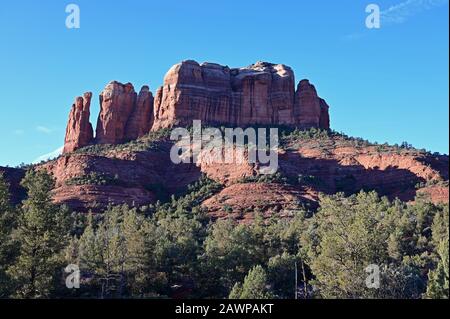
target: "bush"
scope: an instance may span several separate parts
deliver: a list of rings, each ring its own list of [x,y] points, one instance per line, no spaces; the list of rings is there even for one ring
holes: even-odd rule
[[[69,186],[74,185],[107,185],[122,186],[126,186],[126,183],[120,180],[117,174],[113,176],[103,173],[92,172],[87,175],[82,176],[78,176],[67,180],[65,184]]]

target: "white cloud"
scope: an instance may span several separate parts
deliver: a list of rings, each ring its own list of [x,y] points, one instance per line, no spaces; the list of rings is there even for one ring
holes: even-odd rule
[[[62,146],[57,149],[47,154],[42,155],[35,159],[32,163],[35,164],[39,163],[42,161],[47,161],[47,160],[55,158],[62,154],[64,146]]]
[[[53,130],[44,126],[38,126],[37,125],[36,130],[42,133],[49,134],[53,132]]]
[[[443,5],[448,4],[448,0],[408,0],[392,6],[385,10],[381,12],[381,25],[397,24],[405,22],[409,18],[423,11],[429,10]]]

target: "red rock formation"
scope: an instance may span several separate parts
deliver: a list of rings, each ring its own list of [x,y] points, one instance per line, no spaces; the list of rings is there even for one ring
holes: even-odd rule
[[[100,95],[100,104],[101,108],[97,123],[96,136],[96,142],[100,144],[116,144],[139,138],[149,132],[153,121],[153,96],[148,86],[143,86],[138,96],[131,83],[123,84],[116,81],[113,81],[108,84]]]
[[[329,111],[329,107],[325,100],[324,99],[320,99],[320,104],[321,110],[319,124],[319,128],[324,129],[330,129],[330,122]]]
[[[274,183],[239,183],[228,186],[219,193],[202,202],[202,206],[213,219],[225,219],[232,218],[244,222],[251,222],[257,213],[262,213],[265,218],[268,218],[275,214],[280,217],[292,217],[299,209],[299,202],[310,201],[305,193],[291,186]]]
[[[154,99],[152,94],[150,91],[148,86],[143,86],[137,97],[133,112],[131,114],[127,122],[125,132],[125,138],[128,140],[133,140],[145,135],[150,131],[153,121],[153,107]]]
[[[68,124],[64,152],[66,153],[94,142],[98,144],[118,144],[141,137],[150,131],[177,125],[186,126],[191,125],[193,120],[201,120],[205,123],[235,126],[264,125],[287,125],[307,128],[312,127],[329,128],[328,106],[324,100],[318,97],[316,90],[307,80],[301,80],[296,93],[294,74],[291,68],[284,65],[259,62],[248,67],[231,69],[226,66],[212,63],[199,64],[194,61],[185,61],[173,66],[165,76],[164,85],[157,90],[155,100],[147,85],[137,95],[131,83],[122,84],[116,81],[110,82],[100,94],[100,113],[98,117],[95,140],[93,141],[92,127],[89,122],[89,107],[92,94],[87,94],[82,98],[78,98],[72,109]]]
[[[260,62],[245,68],[233,69],[216,64],[208,63],[199,64],[194,61],[185,61],[172,67],[165,76],[164,85],[157,92],[154,107],[154,122],[152,130],[179,125],[190,125],[195,118],[208,123],[216,123],[241,126],[256,124],[268,125],[272,124],[301,125],[319,127],[320,123],[324,128],[329,128],[328,109],[325,102],[319,98],[313,86],[309,85],[309,81],[302,81],[300,86],[303,90],[297,94],[298,103],[294,105],[295,83],[293,71],[285,65]],[[294,110],[297,105],[300,109]]]
[[[126,138],[126,125],[129,118],[135,107],[136,99],[137,96],[133,86],[131,83],[123,84],[116,81],[111,81],[105,88],[100,95],[100,113],[98,119],[96,131],[96,142],[100,144],[116,144],[125,142]]]
[[[318,97],[317,92],[314,86],[310,84],[308,80],[301,80],[295,94],[295,121],[301,128],[309,128],[314,127],[318,128],[329,129],[329,123],[328,106],[324,100]]]
[[[69,120],[67,125],[64,148],[63,153],[68,153],[87,145],[91,143],[93,139],[93,129],[91,124],[89,120],[90,116],[90,104],[92,96],[92,92],[87,92],[81,97],[77,97],[73,105],[69,116]]]

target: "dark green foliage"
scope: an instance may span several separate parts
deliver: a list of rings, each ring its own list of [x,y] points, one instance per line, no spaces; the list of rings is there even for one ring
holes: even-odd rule
[[[136,140],[133,140],[126,143],[114,145],[108,144],[97,144],[84,147],[75,151],[74,153],[77,154],[105,155],[111,152],[119,152],[123,151],[136,152],[155,150],[159,148],[159,142],[163,141],[169,137],[171,130],[169,129],[162,129],[155,132],[151,132],[144,136]]]
[[[154,183],[156,184],[151,184],[145,185],[145,189],[153,193],[156,197],[159,202],[168,202],[166,201],[170,200],[170,192],[165,188],[163,184],[159,183]]]
[[[9,184],[4,179],[2,174],[0,172],[0,298],[5,298],[10,294],[12,287],[11,277],[7,273],[7,268],[15,262],[17,251],[17,243],[11,237],[12,232],[16,224],[16,213],[14,208],[10,204]]]
[[[428,275],[428,284],[426,294],[426,298],[439,299],[449,299],[449,212],[448,205],[444,207],[443,211],[438,213],[434,218],[432,226],[432,243],[436,257],[435,262],[435,269],[430,271]]]
[[[411,144],[404,142],[400,145],[379,144],[376,142],[370,142],[361,138],[349,136],[345,134],[331,130],[325,130],[313,128],[304,130],[284,128],[280,132],[280,146],[285,149],[294,149],[306,144],[307,144],[309,148],[318,148],[325,152],[330,149],[333,149],[337,147],[353,147],[357,148],[370,147],[375,147],[378,152],[383,153],[405,153],[418,155],[421,154],[426,154],[430,155],[430,153],[422,149],[416,149]]]
[[[64,183],[67,185],[105,185],[122,186],[126,186],[126,183],[120,179],[118,175],[112,176],[108,174],[92,172],[87,175],[75,177],[69,179]]]
[[[315,277],[314,285],[319,289],[321,296],[329,298],[419,298],[424,291],[426,279],[423,275],[431,262],[430,255],[430,240],[427,231],[435,214],[443,209],[430,203],[418,203],[414,206],[408,206],[399,201],[390,202],[385,198],[379,198],[375,192],[362,193],[345,198],[342,194],[322,197],[320,210],[310,221],[309,231],[303,235],[304,248],[307,253],[309,265]],[[366,287],[367,274],[365,269],[370,265],[377,265],[381,271],[380,289]]]
[[[27,191],[28,198],[23,202],[18,221],[18,226],[13,236],[20,244],[18,259],[7,271],[14,283],[15,289],[14,296],[21,298],[43,298],[50,297],[55,291],[62,274],[63,264],[62,252],[68,243],[69,223],[69,211],[64,207],[59,207],[52,204],[50,193],[54,186],[54,179],[44,171],[29,170],[22,182]]]
[[[242,283],[250,270],[257,265],[267,267],[270,263],[271,258],[285,254],[298,254],[300,247],[300,237],[303,227],[303,212],[298,212],[297,216],[291,220],[275,218],[264,221],[261,216],[257,216],[255,221],[250,224],[237,224],[230,220],[219,220],[210,228],[208,237],[205,242],[205,253],[202,257],[203,267],[209,277],[203,284],[207,296],[224,298],[237,283]],[[294,273],[290,273],[291,281],[290,289],[276,277],[272,277],[272,283],[277,290],[277,294],[281,297],[291,297],[294,290]]]
[[[181,193],[174,195],[166,202],[139,208],[130,208],[126,205],[109,207],[101,214],[87,214],[71,213],[65,208],[51,203],[51,191],[54,186],[53,178],[44,172],[29,171],[21,184],[27,189],[28,198],[16,209],[9,204],[8,185],[0,175],[0,297],[33,298],[59,297],[88,298],[271,298],[294,298],[297,292],[298,298],[448,298],[448,256],[449,224],[448,205],[435,205],[423,199],[417,199],[414,205],[379,197],[375,192],[357,194],[349,197],[342,194],[322,196],[318,212],[314,216],[298,208],[291,218],[275,216],[264,219],[260,213],[255,213],[253,222],[239,223],[233,220],[210,220],[201,208],[202,202],[223,189],[221,185],[203,176]],[[81,272],[80,289],[66,289],[64,268],[69,264],[79,265]],[[299,176],[298,181],[289,181],[280,174],[269,178],[255,178],[252,182],[299,184],[305,185],[317,182],[309,176]],[[365,267],[376,264],[380,270],[380,285],[378,289],[366,287],[367,274]],[[148,187],[157,190],[157,184]]]
[[[243,284],[237,283],[233,288],[230,294],[229,299],[269,299],[273,297],[273,296],[268,288],[268,284],[269,284],[266,271],[262,267],[258,265],[251,269],[248,274],[245,278]]]
[[[238,181],[240,183],[273,183],[286,184],[288,183],[288,179],[282,174],[279,172],[274,173],[276,174],[262,174],[243,178]]]
[[[202,213],[202,210],[199,205],[205,200],[220,191],[223,186],[203,175],[198,181],[192,184],[188,185],[187,190],[177,195],[172,195],[170,201],[164,203],[158,202],[157,204],[148,206],[143,209],[147,215],[157,214],[159,216],[187,216],[198,215]]]

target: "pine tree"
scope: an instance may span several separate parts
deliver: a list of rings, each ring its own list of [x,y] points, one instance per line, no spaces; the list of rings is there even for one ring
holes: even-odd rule
[[[124,205],[107,208],[103,215],[103,219],[99,222],[95,222],[93,216],[89,216],[87,226],[79,240],[74,238],[72,243],[67,252],[67,257],[79,262],[82,275],[91,278],[87,293],[93,296],[102,297],[123,297],[127,296],[142,297],[149,295],[156,295],[153,293],[154,283],[159,280],[155,274],[155,262],[151,252],[155,249],[154,240],[155,232],[143,216],[138,214],[135,209],[131,209]]]
[[[302,240],[305,244],[310,267],[315,277],[314,285],[320,290],[321,297],[330,298],[419,298],[425,287],[425,279],[421,272],[424,262],[422,255],[423,249],[427,244],[419,245],[423,228],[426,223],[418,222],[418,212],[397,200],[391,202],[385,198],[381,198],[374,192],[366,193],[362,192],[345,198],[343,194],[321,197],[321,207],[316,215],[311,219],[311,226]],[[367,282],[374,264],[380,271],[377,281],[380,285],[379,289],[368,287]]]
[[[14,280],[16,287],[15,296],[23,298],[48,298],[58,285],[62,285],[61,280],[63,272],[63,261],[62,250],[68,244],[69,214],[67,208],[57,206],[53,204],[50,193],[54,186],[53,178],[47,172],[30,170],[26,175],[21,184],[27,191],[28,197],[23,203],[16,236],[20,242],[20,250],[17,262],[9,268],[8,272]]]
[[[438,260],[436,269],[430,271],[428,275],[428,284],[425,296],[426,298],[437,299],[449,299],[449,215],[448,204],[441,213],[436,215],[433,221],[432,230],[433,243],[436,248],[436,252],[438,256]]]
[[[230,299],[269,299],[273,297],[268,284],[267,275],[266,271],[262,267],[258,265],[251,269],[248,274],[245,278],[243,284],[236,284],[231,292],[229,296]]]
[[[0,298],[6,298],[10,293],[11,285],[11,281],[6,272],[8,266],[12,264],[16,256],[16,242],[11,237],[15,222],[14,210],[10,203],[9,185],[5,180],[2,174],[0,172]]]
[[[429,272],[429,278],[426,295],[427,298],[436,299],[449,299],[449,242],[447,237],[447,241],[443,240],[438,247],[438,251],[440,258],[436,269]]]
[[[205,279],[205,287],[210,290],[209,294],[216,293],[214,296],[222,298],[227,295],[236,282],[241,282],[247,274],[255,265],[264,263],[264,251],[263,238],[259,224],[255,227],[243,224],[237,225],[231,220],[219,220],[213,225],[205,242],[205,249],[204,272],[209,274]]]

